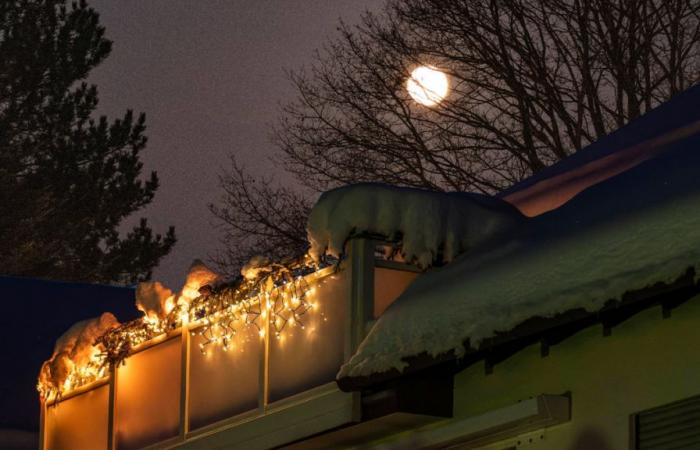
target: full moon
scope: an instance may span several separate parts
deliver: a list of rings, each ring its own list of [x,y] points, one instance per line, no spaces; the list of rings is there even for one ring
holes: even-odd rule
[[[407,81],[407,90],[410,96],[417,102],[426,106],[433,106],[437,104],[446,97],[448,90],[448,78],[442,71],[430,66],[420,66],[413,70]]]

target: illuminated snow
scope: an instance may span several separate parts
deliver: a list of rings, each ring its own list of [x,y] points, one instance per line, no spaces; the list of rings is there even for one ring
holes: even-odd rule
[[[307,227],[311,255],[317,260],[325,251],[338,258],[343,253],[345,241],[354,233],[368,233],[382,235],[390,239],[401,238],[401,253],[406,260],[425,268],[437,262],[450,261],[463,252],[497,238],[522,223],[525,218],[513,207],[504,201],[483,195],[467,193],[444,193],[415,189],[394,187],[381,184],[364,183],[339,188],[324,193],[311,211]]]
[[[425,352],[434,356],[451,351],[462,354],[467,340],[474,349],[485,339],[509,330],[530,317],[549,317],[577,307],[596,312],[610,299],[619,299],[625,292],[676,279],[690,267],[700,267],[700,146],[700,137],[696,136],[674,146],[673,150],[586,190],[562,207],[527,221],[527,225],[499,244],[469,252],[447,266],[432,270],[419,277],[386,311],[375,324],[354,356],[341,369],[338,377],[361,376],[407,367],[404,358]]]

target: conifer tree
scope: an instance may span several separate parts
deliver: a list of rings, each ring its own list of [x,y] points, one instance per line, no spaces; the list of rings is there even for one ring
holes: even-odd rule
[[[89,73],[109,55],[111,47],[97,13],[83,1],[69,3],[59,0],[10,0],[0,2],[0,273],[68,280],[127,283],[149,278],[158,261],[169,252],[175,242],[174,228],[170,228],[164,236],[154,233],[144,219],[123,237],[118,229],[124,219],[150,202],[159,186],[155,171],[142,181],[140,155],[146,144],[144,114],[136,115],[128,110],[121,119],[111,120],[94,114],[98,104],[97,87],[86,82]]]

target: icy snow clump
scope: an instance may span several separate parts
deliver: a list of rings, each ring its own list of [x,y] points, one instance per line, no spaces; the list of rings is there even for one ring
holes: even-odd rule
[[[136,307],[152,320],[160,320],[164,319],[174,306],[174,299],[173,292],[159,282],[143,282],[139,283],[136,289]]]
[[[417,189],[393,187],[381,184],[365,183],[342,187],[324,193],[311,211],[307,226],[307,231],[311,256],[316,260],[326,252],[337,257],[343,253],[345,242],[351,235],[365,233],[381,235],[390,239],[401,238],[401,253],[406,260],[425,269],[437,261],[440,254],[446,263],[467,250],[491,240],[520,225],[526,219],[514,207],[500,199],[472,193],[443,193]]]
[[[247,263],[242,267],[240,272],[243,277],[248,280],[254,280],[259,277],[261,273],[265,273],[271,271],[271,260],[267,257],[259,255],[254,255],[256,256],[251,257]]]
[[[222,280],[221,276],[212,270],[199,259],[195,259],[189,268],[185,283],[180,292],[176,295],[168,288],[159,282],[143,282],[138,285],[136,291],[136,307],[146,315],[150,320],[155,321],[164,319],[173,309],[176,305],[185,306],[200,295],[199,289],[206,285],[210,285],[214,286]]]
[[[94,344],[98,337],[102,336],[106,331],[119,325],[115,316],[110,313],[104,313],[99,317],[82,321],[71,326],[56,342],[52,356],[41,367],[39,379],[42,384],[61,388],[76,367],[84,367],[99,350]]]
[[[199,290],[202,286],[209,285],[214,286],[222,281],[222,277],[217,273],[210,269],[205,263],[198,259],[195,259],[192,263],[189,269],[185,284],[182,289],[179,295],[176,303],[181,304],[183,303],[188,304],[200,295]]]

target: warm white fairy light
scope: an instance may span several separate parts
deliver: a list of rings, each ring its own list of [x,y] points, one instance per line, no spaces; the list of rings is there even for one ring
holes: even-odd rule
[[[309,286],[306,279],[310,277],[292,277],[288,269],[282,267],[277,271],[269,272],[260,279],[246,281],[242,288],[236,289],[230,299],[234,304],[227,306],[218,305],[208,302],[199,308],[204,310],[206,318],[199,334],[204,340],[199,347],[202,352],[210,345],[219,345],[227,349],[239,329],[251,326],[256,327],[258,336],[262,339],[267,336],[266,327],[270,328],[270,337],[282,341],[287,327],[299,326],[303,329],[302,316],[318,306],[316,302],[311,302],[307,299],[314,293],[314,289]],[[218,311],[212,313],[212,307]],[[219,295],[225,297],[225,293]]]
[[[202,340],[197,346],[204,355],[209,356],[208,347],[212,344],[226,351],[236,350],[234,339],[240,330],[250,327],[256,328],[261,339],[265,339],[268,326],[270,336],[283,342],[289,328],[297,327],[305,329],[302,317],[309,312],[318,309],[318,302],[308,300],[317,291],[307,283],[307,279],[320,277],[319,271],[303,276],[293,277],[289,268],[278,265],[275,270],[267,272],[259,279],[246,281],[236,289],[231,288],[197,297],[188,303],[183,302],[173,305],[165,319],[147,315],[108,331],[93,346],[94,351],[88,363],[74,368],[61,386],[52,386],[41,380],[37,388],[45,399],[53,393],[58,396],[106,376],[110,365],[118,365],[126,359],[134,348],[176,329],[181,327]],[[240,352],[245,351],[240,345]],[[321,317],[326,320],[322,312]]]

